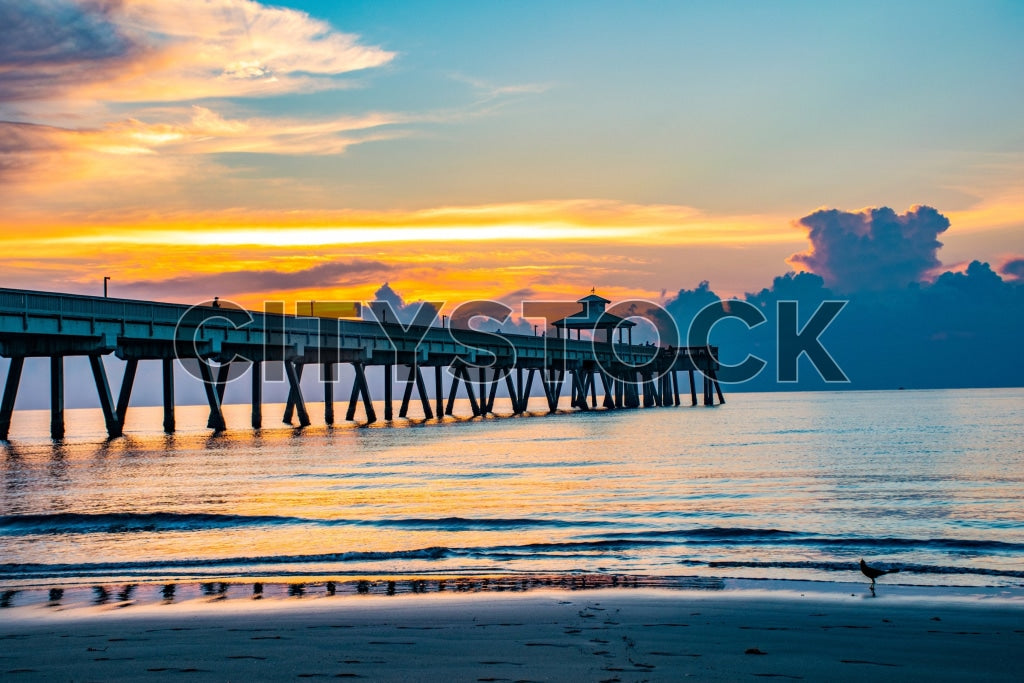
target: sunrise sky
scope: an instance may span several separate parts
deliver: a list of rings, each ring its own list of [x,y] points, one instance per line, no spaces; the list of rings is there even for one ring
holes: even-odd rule
[[[111,295],[191,302],[217,295],[256,307],[264,298],[369,300],[384,281],[407,298],[448,301],[578,296],[595,288],[610,299],[637,296],[657,300],[709,278],[719,294],[743,294],[812,259],[786,260],[809,247],[802,219],[820,208],[934,207],[951,221],[938,256],[945,271],[979,258],[998,268],[1024,253],[1024,4],[1015,2],[619,2],[380,2],[204,0],[0,0],[0,286],[100,294],[103,276],[111,276]]]

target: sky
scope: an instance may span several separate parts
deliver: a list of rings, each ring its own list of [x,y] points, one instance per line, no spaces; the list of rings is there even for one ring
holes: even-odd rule
[[[578,298],[594,287],[608,299],[641,298],[663,303],[709,279],[718,295],[742,296],[793,270],[817,273],[829,286],[871,283],[880,249],[824,254],[822,210],[864,217],[877,208],[912,217],[920,205],[936,210],[949,226],[922,238],[931,246],[911,270],[925,283],[979,259],[1007,281],[1018,278],[1024,246],[1024,45],[1024,4],[1016,2],[637,2],[374,2],[210,0],[0,0],[0,286],[98,294],[109,275],[111,296],[191,302],[218,296],[258,308],[263,300],[369,300],[385,281],[407,300],[458,302],[470,299]]]

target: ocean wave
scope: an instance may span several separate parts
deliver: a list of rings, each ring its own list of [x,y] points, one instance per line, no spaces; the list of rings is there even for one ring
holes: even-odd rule
[[[574,520],[544,517],[404,517],[368,519],[322,519],[287,516],[157,512],[147,513],[61,513],[0,516],[0,538],[39,535],[192,532],[248,527],[299,526],[335,527],[373,527],[446,532],[547,528],[567,530],[614,526],[615,522],[604,520]],[[831,536],[818,533],[770,528],[706,526],[702,527],[581,533],[561,542],[524,545],[504,545],[466,550],[466,552],[523,555],[533,552],[580,552],[591,554],[596,550],[622,551],[627,549],[671,545],[704,546],[799,546],[847,552],[894,553],[918,551],[932,551],[947,554],[976,554],[981,553],[1024,554],[1024,543],[951,537],[913,538],[890,536]]]
[[[8,536],[43,534],[107,533],[174,531],[220,528],[236,526],[288,524],[305,521],[292,517],[258,515],[254,516],[210,513],[99,513],[95,514],[79,513],[29,514],[0,517],[0,536]]]
[[[696,545],[713,545],[725,543],[732,545],[752,544],[812,546],[826,548],[869,548],[877,550],[922,550],[961,551],[1024,552],[1024,544],[990,540],[942,537],[932,538],[875,537],[863,536],[827,536],[816,533],[785,530],[735,527],[700,527],[698,528],[637,531],[600,534],[603,539],[645,539],[674,540],[682,543]]]
[[[166,575],[213,569],[231,573],[244,573],[257,567],[276,566],[275,571],[309,571],[309,566],[319,566],[318,571],[329,571],[329,566],[342,563],[465,560],[494,562],[497,570],[504,563],[520,560],[555,559],[574,561],[597,558],[649,548],[678,546],[678,541],[659,538],[607,538],[599,540],[531,543],[460,547],[432,546],[414,549],[387,551],[348,551],[308,554],[240,556],[221,558],[191,558],[143,561],[78,563],[0,563],[0,580],[51,578],[76,576],[83,577],[119,574],[154,578]],[[801,569],[828,572],[848,572],[857,568],[853,560],[791,560],[761,561],[757,560],[711,561],[689,558],[677,560],[680,565],[708,567],[714,569]],[[1024,570],[997,569],[975,566],[890,562],[876,563],[883,568],[899,567],[904,574],[982,575],[986,576],[1024,578]],[[739,530],[732,530],[732,536],[740,536]],[[778,532],[784,535],[796,532]]]
[[[885,569],[897,569],[903,574],[977,575],[1024,578],[1024,570],[1003,570],[980,567],[936,565],[908,563],[876,563],[879,567]],[[809,569],[823,571],[839,571],[848,572],[857,568],[855,563],[848,561],[844,562],[826,561],[713,561],[705,564],[711,568],[756,568]],[[690,561],[683,564],[694,565],[702,565],[706,563]]]
[[[61,534],[84,534],[193,531],[253,526],[296,525],[336,526],[372,526],[426,530],[452,531],[544,527],[595,526],[607,523],[598,521],[570,521],[542,518],[476,518],[456,517],[434,518],[385,518],[368,520],[338,519],[323,519],[265,515],[244,515],[205,513],[155,513],[64,513],[0,516],[0,536],[15,536]]]
[[[441,559],[449,553],[450,549],[442,547],[430,547],[412,550],[392,551],[360,551],[299,555],[278,555],[264,556],[121,562],[105,562],[70,564],[14,563],[0,564],[0,579],[40,577],[82,576],[113,573],[138,574],[157,574],[161,571],[178,571],[201,568],[297,565],[392,560]]]

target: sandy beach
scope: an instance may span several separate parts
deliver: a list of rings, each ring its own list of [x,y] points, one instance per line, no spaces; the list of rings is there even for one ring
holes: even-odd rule
[[[431,680],[468,681],[578,680],[591,681],[784,679],[789,680],[1020,680],[1019,654],[1024,648],[1024,602],[1014,599],[966,599],[903,595],[894,587],[873,598],[860,587],[854,592],[815,593],[792,591],[543,590],[520,594],[423,594],[215,600],[199,598],[168,604],[46,606],[32,603],[0,612],[0,673],[12,680],[261,680],[305,678],[360,678],[385,681]]]

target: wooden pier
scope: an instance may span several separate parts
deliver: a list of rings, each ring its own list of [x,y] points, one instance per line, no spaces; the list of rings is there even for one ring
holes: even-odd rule
[[[249,311],[227,306],[195,306],[0,288],[0,356],[11,358],[0,405],[0,441],[8,438],[25,357],[48,357],[50,369],[51,438],[64,438],[64,357],[87,356],[110,438],[122,435],[139,361],[159,361],[162,367],[164,431],[175,432],[174,361],[196,361],[210,410],[207,426],[214,431],[226,430],[221,404],[230,375],[243,367],[251,372],[252,428],[263,427],[262,389],[265,376],[273,373],[288,383],[289,393],[283,421],[306,426],[312,422],[300,383],[306,365],[319,365],[324,386],[324,422],[333,425],[337,364],[350,364],[355,371],[344,419],[353,421],[361,403],[367,423],[378,420],[367,376],[371,370],[384,373],[383,420],[394,420],[395,387],[401,391],[397,418],[405,419],[414,395],[427,419],[452,415],[458,395],[466,396],[473,416],[492,415],[499,385],[505,386],[514,414],[525,414],[530,397],[542,391],[549,412],[556,412],[567,383],[571,407],[579,411],[681,405],[679,373],[688,373],[690,405],[698,405],[696,374],[701,375],[704,406],[725,402],[716,375],[718,367],[716,347],[679,348],[613,343],[610,330],[605,341],[494,333],[430,326]],[[112,353],[126,365],[115,399],[101,357]],[[408,380],[395,382],[399,366]]]

